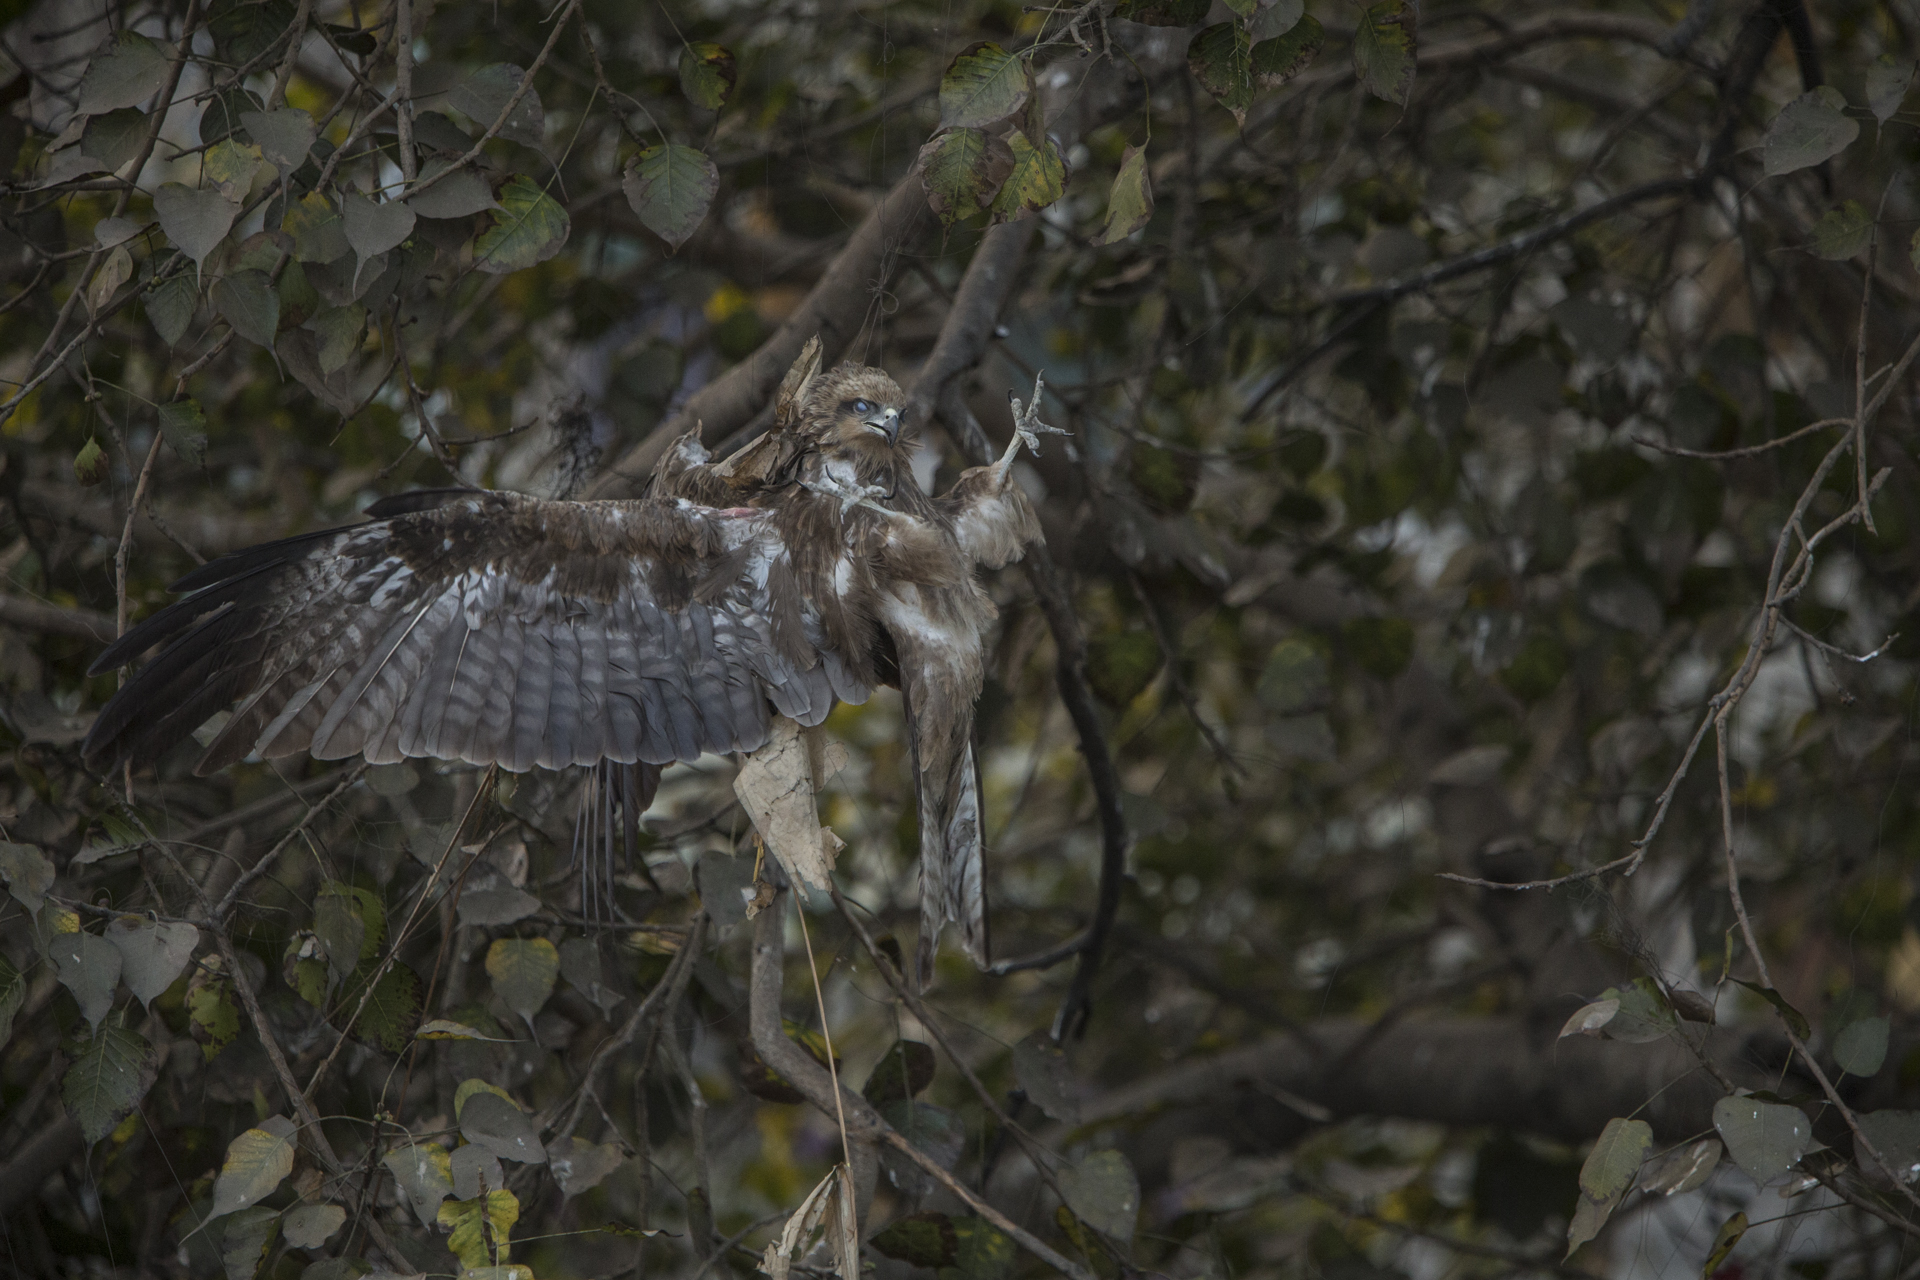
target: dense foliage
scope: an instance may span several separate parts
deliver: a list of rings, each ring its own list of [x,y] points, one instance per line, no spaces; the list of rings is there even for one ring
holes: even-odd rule
[[[0,1258],[18,1275],[222,1276],[748,1274],[784,1227],[804,1275],[869,1264],[881,1275],[1437,1276],[1526,1273],[1895,1275],[1920,1241],[1920,804],[1910,776],[1920,621],[1920,473],[1914,453],[1920,118],[1909,106],[1920,20],[1899,5],[1123,0],[1070,5],[564,0],[557,7],[402,0],[1,4],[0,244]],[[608,904],[584,900],[582,870],[619,842],[601,777],[281,759],[196,778],[192,750],[113,779],[87,773],[77,743],[119,677],[86,674],[101,646],[207,556],[343,522],[380,495],[446,484],[630,497],[671,435],[730,448],[764,424],[773,384],[816,331],[830,355],[888,366],[915,397],[932,484],[1009,436],[1005,398],[1045,375],[1044,417],[1072,434],[1021,468],[1049,547],[990,585],[1002,609],[979,720],[998,972],[949,954],[924,999],[895,966],[913,948],[915,819],[897,696],[838,709],[827,727],[846,753],[820,811],[842,840],[837,897],[774,892],[722,759],[671,769]],[[836,1256],[855,1201],[865,1264]]]

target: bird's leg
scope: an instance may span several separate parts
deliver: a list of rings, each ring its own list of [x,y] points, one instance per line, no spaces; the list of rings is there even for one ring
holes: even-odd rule
[[[874,500],[888,496],[888,490],[878,485],[861,485],[844,481],[833,474],[831,470],[823,468],[817,478],[800,480],[801,485],[811,491],[839,502],[843,520],[853,507],[862,506],[885,515],[894,514]]]
[[[1044,373],[1037,373],[1031,403],[1024,406],[1017,396],[1009,392],[1009,400],[1013,418],[1014,434],[1002,456],[994,465],[998,478],[1004,481],[1009,474],[1011,466],[1023,445],[1037,456],[1040,448],[1039,438],[1041,434],[1067,435],[1071,433],[1042,422],[1039,415],[1044,386]]]

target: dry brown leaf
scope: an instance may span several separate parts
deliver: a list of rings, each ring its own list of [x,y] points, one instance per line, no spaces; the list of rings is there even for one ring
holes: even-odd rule
[[[844,844],[831,830],[820,826],[815,799],[816,784],[845,764],[846,750],[837,744],[826,744],[816,731],[803,732],[797,723],[787,717],[775,717],[768,742],[746,758],[733,788],[768,849],[772,852],[792,880],[822,891],[830,890],[835,857]]]

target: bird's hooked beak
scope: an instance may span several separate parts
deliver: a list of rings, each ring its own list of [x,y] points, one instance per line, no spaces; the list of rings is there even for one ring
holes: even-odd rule
[[[864,426],[883,435],[890,446],[897,442],[902,426],[901,410],[889,406],[862,420]]]

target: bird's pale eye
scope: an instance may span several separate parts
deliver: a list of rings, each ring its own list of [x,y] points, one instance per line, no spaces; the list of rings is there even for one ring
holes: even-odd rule
[[[864,399],[856,399],[852,405],[853,410],[859,414],[865,414],[871,411],[874,406],[868,401]]]

